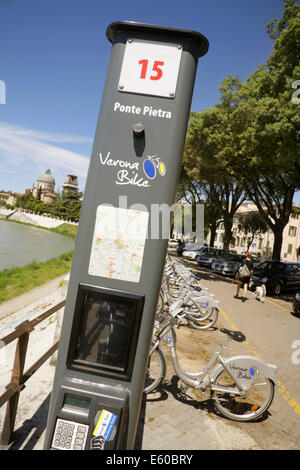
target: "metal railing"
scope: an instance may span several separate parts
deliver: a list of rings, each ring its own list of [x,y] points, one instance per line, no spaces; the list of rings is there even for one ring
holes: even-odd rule
[[[55,342],[52,347],[45,352],[28,370],[24,371],[28,343],[30,333],[34,330],[35,326],[42,322],[65,305],[65,299],[32,320],[27,320],[17,326],[13,332],[0,339],[0,348],[5,347],[16,339],[17,341],[11,378],[10,384],[6,385],[6,391],[0,397],[0,408],[7,402],[6,411],[1,435],[0,444],[6,446],[10,444],[11,438],[14,428],[16,418],[19,399],[21,391],[25,388],[25,384],[30,377],[37,371],[58,348],[59,341]]]

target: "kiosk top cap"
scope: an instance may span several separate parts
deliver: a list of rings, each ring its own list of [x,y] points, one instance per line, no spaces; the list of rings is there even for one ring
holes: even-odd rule
[[[107,37],[110,42],[114,42],[116,34],[121,31],[134,31],[138,32],[164,34],[170,36],[175,36],[178,38],[183,37],[181,38],[190,39],[198,43],[198,56],[200,57],[206,54],[209,47],[209,43],[206,37],[200,33],[196,31],[176,28],[146,24],[128,21],[122,21],[118,22],[114,22],[109,25],[106,32]]]

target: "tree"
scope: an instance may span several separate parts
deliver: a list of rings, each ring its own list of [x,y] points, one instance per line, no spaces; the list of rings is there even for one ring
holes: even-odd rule
[[[244,182],[249,198],[254,201],[261,215],[274,233],[273,259],[280,259],[283,231],[288,222],[291,211],[294,194],[300,186],[300,116],[299,109],[292,101],[292,83],[300,77],[300,10],[299,3],[294,0],[286,0],[282,18],[278,21],[274,18],[267,26],[268,34],[274,42],[273,52],[269,57],[266,64],[262,64],[238,90],[240,101],[235,111],[236,117],[242,124],[239,131],[241,168],[244,178]]]
[[[77,193],[77,198],[63,197],[65,198],[60,197],[56,200],[50,204],[43,203],[33,196],[31,192],[17,198],[16,206],[25,209],[30,210],[37,213],[43,213],[50,214],[57,217],[67,220],[71,220],[76,222],[79,220],[81,208],[81,203],[80,198],[83,194]]]
[[[210,208],[209,216],[212,233],[211,243],[213,243],[217,225],[221,218],[224,224],[224,248],[228,250],[232,237],[233,216],[245,198],[244,188],[237,160],[237,153],[239,149],[239,143],[236,138],[236,126],[241,125],[235,119],[234,111],[238,105],[239,97],[236,91],[240,88],[241,84],[237,77],[228,76],[223,82],[220,88],[221,94],[221,103],[200,113],[192,113],[187,133],[183,164],[188,176],[194,181],[199,181],[207,203]]]
[[[222,216],[218,192],[218,189],[215,184],[202,178],[198,174],[198,170],[197,168],[190,172],[190,176],[188,176],[186,169],[182,166],[180,181],[177,192],[176,201],[185,201],[193,207],[197,204],[204,204],[204,233],[210,231],[210,246],[214,246],[214,242],[217,228],[222,221],[221,216]],[[187,148],[186,150],[186,159],[187,157]],[[192,214],[196,214],[194,210]]]
[[[218,188],[215,184],[211,182],[207,182],[207,184],[205,187],[205,191],[206,197],[204,207],[204,220],[205,226],[210,232],[210,237],[209,246],[212,247],[214,246],[215,239],[218,226],[223,222],[222,215],[222,209],[220,204],[220,200]]]
[[[238,226],[239,230],[244,232],[247,240],[247,251],[248,251],[254,239],[258,234],[267,232],[268,226],[264,218],[263,219],[259,212],[254,211],[242,216],[241,214]]]
[[[77,200],[77,201],[81,199],[83,195],[83,193],[76,190],[65,190],[65,188],[62,192],[61,199],[66,200]]]
[[[41,200],[42,189],[40,185],[38,189],[38,190],[37,198],[40,202]]]
[[[295,0],[285,0],[283,15],[280,20],[274,19],[267,25],[267,32],[274,42],[273,51],[266,61],[242,84],[236,76],[225,78],[220,88],[221,94],[220,104],[199,113],[192,113],[187,134],[186,145],[183,161],[184,168],[192,181],[199,181],[201,188],[213,188],[217,190],[225,230],[224,239],[224,248],[228,248],[232,235],[233,215],[246,197],[255,202],[261,216],[272,230],[274,235],[273,259],[280,259],[283,231],[291,215],[293,198],[296,190],[300,188],[300,118],[299,107],[292,101],[293,85],[300,77],[300,9],[299,2]]]

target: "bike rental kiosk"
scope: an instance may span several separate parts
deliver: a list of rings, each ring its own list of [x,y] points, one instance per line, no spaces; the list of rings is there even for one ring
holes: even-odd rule
[[[114,22],[107,28],[107,36],[112,45],[111,55],[87,178],[70,278],[47,425],[44,449],[64,450],[133,449],[138,421],[156,308],[167,248],[168,240],[151,236],[151,205],[173,204],[177,187],[198,59],[208,51],[208,41],[204,36],[194,31],[129,22]]]

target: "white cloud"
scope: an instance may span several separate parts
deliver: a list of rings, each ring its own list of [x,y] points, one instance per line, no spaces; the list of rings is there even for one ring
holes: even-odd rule
[[[70,135],[70,134],[47,133],[30,129],[25,129],[21,127],[17,126],[13,126],[6,123],[0,121],[0,130],[4,131],[8,135],[16,135],[16,134],[20,137],[24,137],[30,139],[34,139],[51,142],[60,143],[68,142],[77,143],[88,143],[92,142],[92,139],[87,137]]]
[[[45,167],[53,169],[62,169],[82,177],[86,177],[89,162],[89,158],[78,153],[63,148],[52,144],[72,143],[70,144],[86,143],[90,143],[92,139],[84,137],[64,134],[53,134],[27,129],[17,126],[10,125],[0,121],[0,160],[6,160],[11,165],[14,161],[18,164],[23,163],[31,164],[40,168]]]

